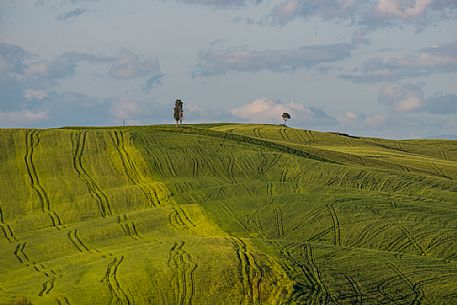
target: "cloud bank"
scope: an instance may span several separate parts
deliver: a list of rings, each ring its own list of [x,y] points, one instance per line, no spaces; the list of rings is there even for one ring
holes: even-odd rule
[[[214,75],[222,75],[229,71],[246,72],[255,72],[265,70],[276,72],[292,71],[301,68],[309,68],[316,65],[342,60],[349,57],[354,47],[351,43],[339,43],[337,44],[317,45],[305,46],[300,48],[294,49],[275,50],[259,51],[251,50],[245,47],[231,48],[212,48],[200,51],[198,55],[198,62],[194,69],[193,74],[194,77],[206,77]]]

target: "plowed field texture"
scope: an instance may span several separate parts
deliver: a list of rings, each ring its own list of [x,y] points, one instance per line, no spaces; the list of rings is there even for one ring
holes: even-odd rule
[[[276,304],[457,304],[457,141],[435,140],[387,140],[305,130],[270,125],[212,124],[206,125],[184,125],[177,129],[171,125],[101,128],[72,127],[57,129],[0,129],[0,305],[9,305],[26,298],[35,305],[241,304],[245,305]]]

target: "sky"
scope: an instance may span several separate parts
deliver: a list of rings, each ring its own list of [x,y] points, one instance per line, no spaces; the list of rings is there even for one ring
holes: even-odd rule
[[[457,0],[131,0],[0,0],[0,128],[41,128],[83,125],[97,126],[118,125],[139,125],[173,123],[173,108],[175,99],[180,98],[184,101],[184,123],[223,122],[280,124],[282,112],[292,115],[287,124],[292,127],[398,139],[457,135]]]

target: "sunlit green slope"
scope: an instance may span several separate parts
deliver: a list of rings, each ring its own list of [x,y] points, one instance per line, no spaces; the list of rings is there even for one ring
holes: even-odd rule
[[[213,124],[176,127],[165,126],[114,128],[75,128],[40,130],[0,130],[0,305],[11,304],[18,297],[27,297],[35,304],[283,304],[457,304],[457,141],[431,140],[393,141],[295,129],[280,126]]]

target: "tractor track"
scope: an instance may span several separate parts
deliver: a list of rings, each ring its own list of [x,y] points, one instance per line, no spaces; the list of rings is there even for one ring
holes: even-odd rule
[[[64,296],[60,296],[56,298],[55,299],[58,305],[71,305],[68,298]]]
[[[351,247],[357,247],[361,245],[359,244],[366,240],[368,241],[372,240],[374,236],[375,236],[380,233],[378,232],[383,232],[385,228],[387,228],[391,225],[388,223],[381,223],[380,225],[369,222],[369,223],[365,225],[362,229],[360,234],[358,235],[357,239],[353,240],[350,246]]]
[[[3,212],[1,206],[0,208],[0,227],[2,230],[3,234],[8,241],[11,242],[17,241],[17,239],[11,227],[11,226],[6,223],[5,222]]]
[[[97,184],[91,177],[87,172],[82,164],[82,156],[84,151],[86,140],[87,135],[87,131],[82,132],[78,132],[72,136],[72,142],[74,147],[73,164],[74,167],[79,176],[85,183],[90,192],[91,196],[97,201],[99,213],[103,217],[112,215],[112,208],[106,195]]]
[[[445,160],[449,160],[449,159],[445,151],[441,145],[439,145],[437,146],[440,154],[441,158]]]
[[[111,263],[109,263],[106,269],[105,276],[101,282],[105,281],[108,287],[110,294],[110,304],[123,305],[133,305],[134,303],[132,299],[122,288],[117,277],[118,269],[120,265],[124,260],[124,255],[119,257],[115,257]]]
[[[285,168],[287,167],[283,168],[283,170],[281,174],[280,182],[283,183],[285,183],[287,179],[287,168]]]
[[[445,172],[441,169],[433,162],[429,162],[429,163],[435,172],[437,176],[449,179],[453,179],[451,178],[445,174]]]
[[[31,267],[36,271],[44,275],[46,279],[42,284],[42,288],[38,294],[39,296],[48,295],[53,290],[56,281],[59,276],[57,274],[53,269],[48,268],[44,265],[40,263],[36,263],[29,259],[29,258],[25,252],[25,248],[28,242],[21,242],[17,245],[14,253],[20,263],[26,266]]]
[[[387,266],[395,272],[398,276],[400,278],[409,286],[414,293],[415,297],[411,305],[419,305],[423,304],[424,301],[427,301],[430,305],[430,302],[428,302],[424,293],[420,286],[418,284],[414,284],[411,280],[407,278],[405,274],[401,272],[398,268],[391,263],[386,263]]]
[[[261,133],[260,128],[254,128],[253,130],[255,138],[256,137],[261,139],[265,139],[264,138]]]
[[[199,164],[197,159],[196,158],[192,158],[192,176],[193,178],[197,178],[199,175]]]
[[[354,296],[353,299],[355,299],[351,301],[351,304],[354,305],[363,304],[364,296],[359,286],[355,280],[350,276],[348,274],[344,274],[343,272],[343,276],[347,279],[351,286],[354,292]]]
[[[279,131],[279,133],[283,140],[287,142],[290,142],[290,138],[287,133],[286,130],[286,128],[280,128]]]
[[[282,255],[286,257],[292,264],[292,266],[286,266],[286,268],[294,272],[300,271],[302,277],[294,286],[294,292],[293,292],[290,300],[292,304],[339,304],[336,298],[331,295],[323,281],[321,273],[315,262],[312,246],[309,242],[306,242],[296,250],[301,250],[299,259],[287,249],[290,247],[280,247]]]
[[[135,164],[126,149],[124,139],[124,134],[120,131],[114,131],[111,135],[113,141],[121,159],[126,174],[133,183],[142,191],[145,196],[149,207],[155,207],[161,205],[160,201],[155,190],[149,185],[143,176],[138,170]]]
[[[176,288],[175,304],[184,305],[191,305],[193,297],[195,293],[195,285],[194,272],[197,267],[197,265],[192,259],[191,255],[184,250],[185,241],[180,241],[174,243],[170,251],[170,256],[168,261],[168,265],[173,271],[172,285]]]
[[[234,220],[245,232],[249,232],[250,231],[248,226],[247,226],[245,222],[243,222],[237,214],[226,204],[222,201],[219,201],[215,202],[221,211]]]
[[[76,229],[72,229],[74,230],[68,231],[67,236],[68,238],[72,243],[78,250],[79,251],[83,253],[93,253],[82,241],[78,235],[78,230]]]
[[[52,210],[49,198],[46,192],[42,186],[39,179],[36,168],[33,161],[34,150],[39,143],[38,130],[26,130],[26,154],[24,158],[25,163],[28,176],[30,180],[32,189],[36,192],[40,203],[42,212],[48,215],[51,220],[53,226],[60,230],[61,230],[62,221],[56,212]]]
[[[235,160],[232,154],[230,152],[229,155],[228,171],[228,175],[232,183],[236,183],[236,180],[234,176],[234,170]]]
[[[135,240],[138,240],[143,238],[138,234],[138,232],[136,226],[134,222],[130,220],[126,214],[122,214],[124,215],[118,215],[117,217],[117,221],[120,226],[125,234]]]
[[[333,204],[328,204],[327,207],[329,209],[331,218],[332,218],[333,227],[334,235],[334,242],[336,246],[341,246],[341,231],[339,219],[333,206]]]
[[[198,153],[205,162],[207,167],[213,175],[215,177],[221,177],[220,173],[217,172],[213,165],[213,162],[211,162],[210,158],[207,157],[207,154],[204,153],[199,146],[195,146],[197,147],[195,148]],[[204,167],[205,169],[205,166]]]
[[[301,131],[297,130],[294,130],[296,135],[297,135],[298,140],[304,144],[306,144],[308,142],[303,135]]]
[[[243,305],[252,305],[261,303],[261,289],[261,282],[263,277],[262,272],[257,263],[254,257],[244,241],[241,239],[236,237],[232,237],[231,239],[234,251],[238,260],[238,268],[241,284],[242,282]]]
[[[284,236],[285,234],[284,226],[283,215],[282,211],[280,208],[276,208],[272,211],[274,211],[275,217],[275,221],[277,229],[277,233],[278,237]]]
[[[306,133],[311,141],[315,140],[315,139],[314,135],[313,135],[311,130],[305,130]]]
[[[266,195],[268,196],[272,196],[273,194],[273,186],[272,182],[266,182]]]
[[[182,230],[188,229],[196,226],[190,219],[182,208],[178,206],[174,206],[173,208],[173,212],[170,213],[169,218],[170,224],[176,228]]]

